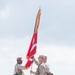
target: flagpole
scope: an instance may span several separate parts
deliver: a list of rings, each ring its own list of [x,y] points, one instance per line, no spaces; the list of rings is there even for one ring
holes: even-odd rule
[[[33,62],[31,66],[31,72],[33,67]],[[29,74],[32,75],[32,73]]]

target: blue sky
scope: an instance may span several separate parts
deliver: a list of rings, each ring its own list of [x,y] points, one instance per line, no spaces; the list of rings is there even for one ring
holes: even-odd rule
[[[13,74],[14,68],[15,63],[16,65],[16,58],[19,56],[21,56],[23,59],[24,60],[23,65],[24,65],[26,61],[25,56],[29,46],[30,41],[32,36],[35,23],[36,15],[39,8],[40,6],[41,8],[41,20],[39,29],[38,44],[38,48],[37,53],[35,57],[37,60],[37,58],[40,54],[44,54],[48,56],[48,62],[50,66],[50,70],[56,75],[67,75],[75,74],[74,69],[75,71],[75,9],[75,1],[73,0],[0,0],[0,61],[1,67],[0,65],[1,74],[6,75],[4,74],[8,75]],[[36,67],[34,63],[33,69],[34,71]],[[23,71],[28,74],[29,74],[29,69],[28,71]]]

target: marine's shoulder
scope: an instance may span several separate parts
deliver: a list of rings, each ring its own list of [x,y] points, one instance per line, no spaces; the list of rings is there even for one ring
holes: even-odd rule
[[[20,64],[16,64],[15,67],[17,67],[22,66]]]

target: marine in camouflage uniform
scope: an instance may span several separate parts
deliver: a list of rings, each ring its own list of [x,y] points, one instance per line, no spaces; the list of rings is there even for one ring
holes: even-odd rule
[[[47,63],[47,56],[44,56],[43,54],[44,59],[43,60],[43,64],[42,65],[44,66],[46,75],[52,75],[54,74],[50,72],[50,69],[48,64]]]
[[[37,68],[36,72],[31,71],[29,72],[35,75],[47,75],[45,73],[45,69],[43,65],[42,66],[43,60],[43,56],[41,54],[38,58],[38,63],[35,59],[34,57],[34,60],[33,60],[38,67]]]
[[[17,64],[15,65],[14,74],[15,75],[24,75],[23,71],[21,70],[24,70],[24,66],[20,65],[22,64],[22,58],[20,57],[18,58],[17,59]]]

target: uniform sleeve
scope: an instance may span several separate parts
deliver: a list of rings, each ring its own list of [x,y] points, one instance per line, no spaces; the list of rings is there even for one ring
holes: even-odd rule
[[[35,59],[33,60],[38,67],[39,65],[39,64],[37,60]]]
[[[21,70],[25,69],[24,68],[24,66],[18,65],[17,68]]]
[[[45,69],[43,65],[42,65],[38,67],[40,68],[39,69],[40,75],[45,75]]]
[[[49,73],[49,69],[48,65],[45,65],[45,72]]]
[[[51,72],[50,71],[49,65],[46,63],[44,64],[45,72],[47,73]]]

